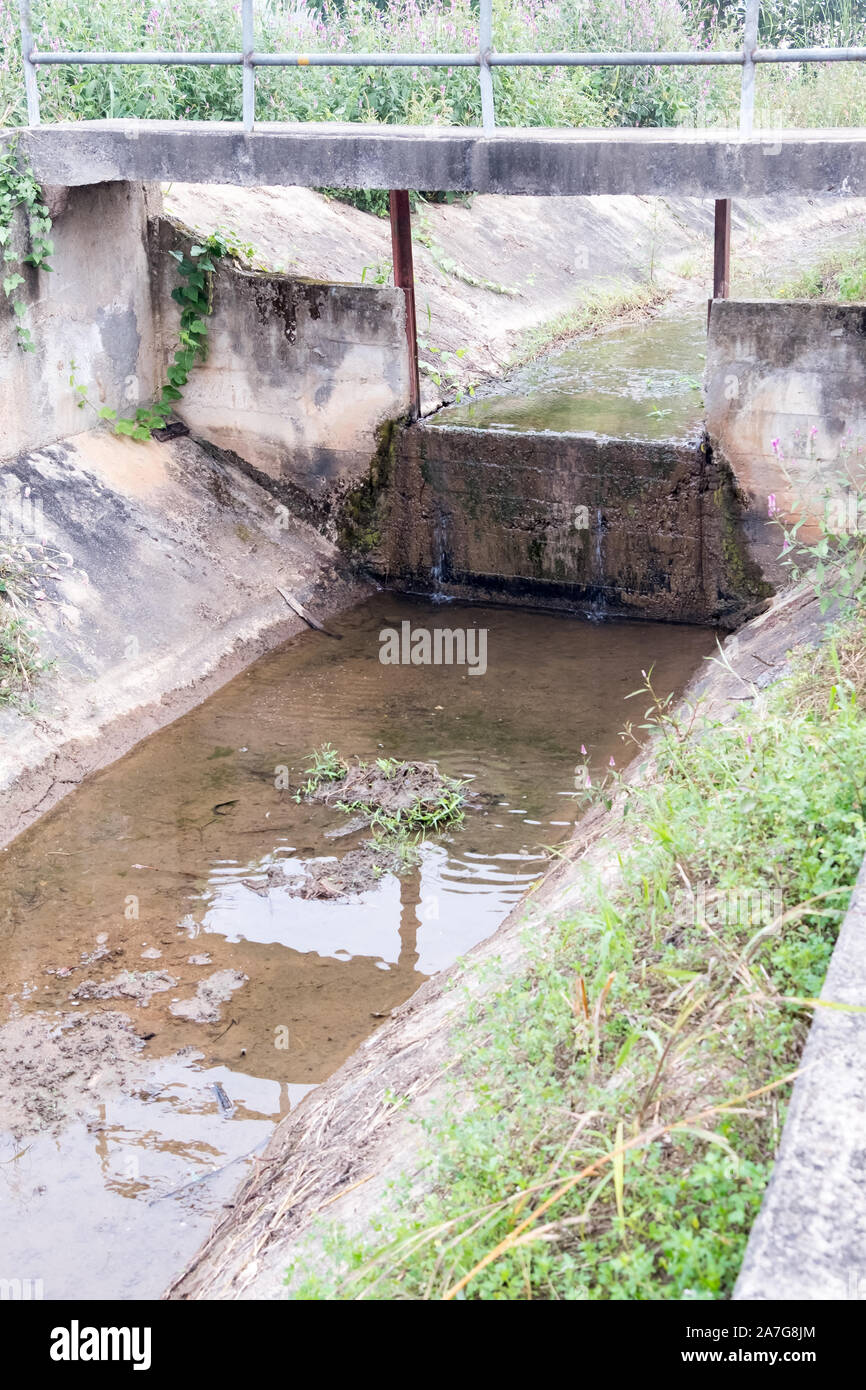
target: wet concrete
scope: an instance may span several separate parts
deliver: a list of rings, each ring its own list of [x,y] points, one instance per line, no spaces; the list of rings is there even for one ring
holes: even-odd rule
[[[0,855],[0,1025],[121,1011],[144,1042],[126,1085],[108,1085],[97,1062],[73,1111],[35,1135],[13,1119],[0,1145],[0,1235],[5,1277],[42,1279],[45,1297],[156,1297],[193,1251],[282,1116],[329,1075],[424,980],[491,934],[548,862],[549,847],[567,838],[578,812],[584,744],[595,776],[624,755],[617,731],[637,712],[623,700],[653,663],[658,688],[679,689],[715,641],[705,629],[637,624],[590,624],[562,616],[423,603],[384,594],[332,623],[342,641],[307,632],[255,665],[202,705],[90,780]],[[289,892],[282,873],[350,853],[367,836],[333,806],[292,799],[310,750],[327,741],[349,756],[437,760],[445,773],[470,779],[474,800],[464,825],[423,848],[420,865],[400,878],[386,871],[376,887],[353,897],[308,901]],[[381,631],[406,621],[417,627],[487,628],[487,671],[477,678],[459,666],[384,665],[379,660]],[[177,1004],[203,997],[208,980],[235,972],[204,1022]],[[154,990],[137,988],[146,973],[165,986]]]

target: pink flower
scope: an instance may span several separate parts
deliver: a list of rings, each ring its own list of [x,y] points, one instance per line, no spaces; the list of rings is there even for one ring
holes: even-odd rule
[[[777,510],[776,499],[775,494],[769,494],[767,501],[768,503],[768,516],[772,518],[776,514]]]
[[[584,744],[581,744],[581,748],[580,749],[581,755],[587,756],[587,750]]]

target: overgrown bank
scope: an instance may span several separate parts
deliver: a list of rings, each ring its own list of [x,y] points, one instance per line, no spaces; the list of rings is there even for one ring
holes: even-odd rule
[[[374,1241],[333,1240],[330,1272],[306,1278],[303,1258],[293,1268],[297,1296],[536,1298],[711,1298],[730,1294],[776,1151],[793,1072],[866,842],[862,799],[866,757],[865,619],[862,612],[831,634],[818,658],[803,655],[778,687],[744,701],[734,719],[702,723],[699,703],[675,714],[647,688],[638,693],[659,738],[648,774],[611,790],[628,843],[621,844],[616,884],[588,868],[585,907],[558,920],[550,939],[527,941],[526,968],[470,1010],[452,1045],[472,1066],[452,1075],[449,1098],[427,1124],[431,1191],[421,1203],[397,1189]]]
[[[556,873],[529,898],[524,922],[507,926],[444,986],[431,982],[353,1065],[349,1063],[276,1137],[264,1173],[242,1191],[234,1214],[178,1286],[180,1296],[274,1297],[288,1270],[289,1296],[305,1298],[715,1298],[730,1295],[776,1153],[792,1079],[839,925],[864,851],[863,785],[866,768],[866,619],[860,606],[825,631],[815,593],[802,587],[731,642],[691,700],[677,710],[651,693],[651,674],[637,698],[636,729],[652,727],[655,746],[626,779],[605,786]]]

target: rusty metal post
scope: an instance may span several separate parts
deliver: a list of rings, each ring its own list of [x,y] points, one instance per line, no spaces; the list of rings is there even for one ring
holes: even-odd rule
[[[731,198],[715,200],[713,298],[728,298],[730,294],[731,209]]]
[[[713,293],[708,305],[708,327],[712,303],[714,299],[728,298],[730,294],[731,206],[731,198],[715,199],[713,287]]]
[[[405,310],[410,382],[410,419],[417,419],[420,413],[420,379],[419,375],[417,333],[409,195],[407,190],[391,190],[389,195],[394,281],[395,286],[403,290],[405,299]]]

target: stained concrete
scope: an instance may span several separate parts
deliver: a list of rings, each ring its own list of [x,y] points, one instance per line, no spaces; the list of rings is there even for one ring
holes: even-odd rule
[[[709,294],[712,283],[713,201],[702,199],[599,195],[594,197],[512,197],[484,194],[447,203],[421,203],[412,217],[414,265],[421,340],[422,404],[424,414],[481,380],[500,378],[513,359],[523,360],[537,333],[600,291],[619,291],[653,280],[660,294],[689,292],[692,298]],[[374,284],[375,274],[389,271],[392,254],[389,221],[307,188],[174,184],[163,193],[166,215],[205,236],[218,226],[233,230],[240,242],[253,243],[255,263],[272,271],[322,281]],[[755,280],[763,287],[835,252],[842,256],[866,223],[866,199],[847,197],[803,198],[792,190],[765,200],[735,201],[732,212],[736,294],[756,295]],[[696,360],[688,370],[700,374]]]
[[[18,347],[14,316],[5,299],[0,300],[0,459],[93,427],[95,411],[106,405],[127,414],[154,395],[158,382],[158,357],[153,318],[146,227],[148,207],[152,210],[159,193],[134,184],[112,183],[98,186],[47,190],[47,201],[53,218],[51,272],[24,267],[25,283],[18,292],[28,307],[24,322],[31,333],[34,352],[24,352]],[[15,250],[26,255],[26,227],[20,213],[14,224]],[[76,385],[82,385],[91,404],[81,407]]]
[[[366,521],[372,567],[396,586],[622,616],[736,626],[768,593],[755,568],[746,561],[740,526],[740,504],[727,470],[714,462],[698,429],[690,442],[612,439],[588,434],[551,434],[420,425],[399,431],[388,487]]]
[[[125,180],[382,188],[415,188],[533,195],[630,194],[755,197],[797,189],[802,193],[866,193],[866,130],[856,129],[760,132],[746,139],[734,131],[675,128],[617,129],[498,129],[490,133],[473,128],[326,123],[265,123],[248,133],[237,123],[125,120],[63,123],[22,130],[19,141],[41,182],[70,185]]]
[[[866,999],[866,870],[863,866],[836,944],[821,997],[825,1007],[817,1007],[784,1127],[780,1152],[751,1236],[733,1298],[741,1300],[866,1300]]]
[[[371,592],[368,584],[349,573],[338,551],[309,525],[277,509],[273,498],[255,482],[187,440],[139,443],[94,432],[15,457],[0,471],[0,516],[21,519],[20,536],[40,578],[23,611],[52,667],[34,689],[35,715],[9,707],[0,709],[0,847],[76,788],[84,776],[116,760],[139,740],[193,707],[259,656],[304,627],[276,590],[279,585],[321,619]],[[16,504],[30,488],[27,508]]]
[[[863,491],[862,474],[866,451],[866,306],[799,301],[768,302],[727,300],[714,302],[710,317],[705,378],[706,425],[714,449],[729,463],[748,501],[746,524],[752,554],[772,581],[779,582],[788,573],[779,558],[784,536],[771,517],[778,513],[790,523],[803,517],[799,540],[817,540],[824,522],[849,521],[850,501],[854,498],[854,530],[859,525],[855,493]]]
[[[196,436],[232,453],[287,505],[295,506],[299,493],[318,504],[364,477],[376,448],[376,431],[383,421],[405,415],[410,404],[404,292],[389,286],[336,284],[280,274],[246,271],[228,257],[215,269],[207,359],[196,365],[175,411]],[[150,223],[150,254],[159,352],[163,364],[169,361],[177,341],[179,307],[170,295],[177,282],[177,264],[169,251],[190,248],[188,233],[163,217]]]

